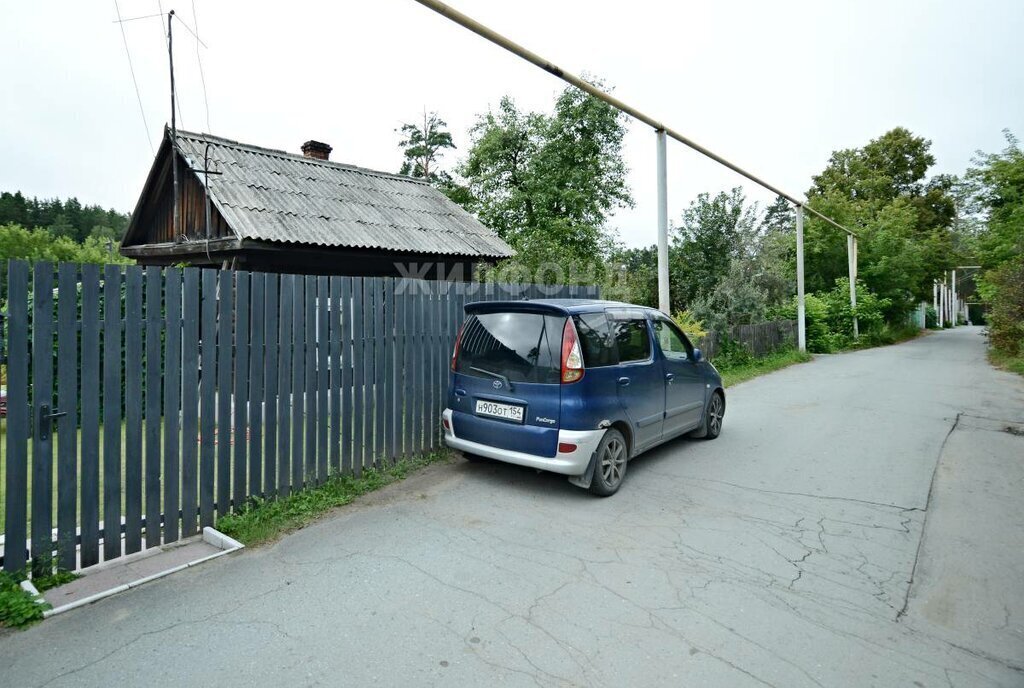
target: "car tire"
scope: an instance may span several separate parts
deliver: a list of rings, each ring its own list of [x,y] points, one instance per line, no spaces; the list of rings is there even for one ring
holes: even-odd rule
[[[723,395],[717,391],[712,394],[705,412],[704,420],[698,437],[707,440],[714,440],[720,435],[724,418],[725,405]]]
[[[594,494],[603,497],[613,495],[618,491],[625,477],[628,461],[628,447],[622,433],[611,427],[605,433],[596,451],[594,470],[589,490]]]

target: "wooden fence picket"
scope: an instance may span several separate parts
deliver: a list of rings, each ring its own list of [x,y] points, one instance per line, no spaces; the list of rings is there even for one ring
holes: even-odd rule
[[[8,571],[82,568],[195,535],[255,497],[280,498],[341,473],[355,475],[440,446],[450,358],[468,302],[547,295],[597,297],[596,287],[422,281],[408,278],[308,276],[191,268],[10,262],[0,291],[6,295],[7,313],[0,314],[0,348],[7,366],[7,397],[3,567]],[[742,332],[755,348],[778,346],[788,334],[758,325]]]

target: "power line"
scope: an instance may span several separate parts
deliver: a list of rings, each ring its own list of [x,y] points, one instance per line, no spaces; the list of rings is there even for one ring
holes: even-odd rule
[[[117,0],[114,0],[115,8],[118,17],[118,21],[130,69],[132,81],[134,86],[147,140],[154,156],[156,152],[150,135],[150,131],[147,122],[139,88],[124,28],[124,22],[121,17]]]
[[[196,30],[194,30],[183,20],[175,13],[174,17],[198,42],[204,49],[209,47],[201,40],[197,34]],[[194,1],[193,3],[193,15],[194,13]]]
[[[206,120],[206,131],[212,131],[210,124],[209,111],[209,107],[205,77],[201,56],[200,46],[201,42],[196,34],[196,53],[203,92]],[[192,0],[192,6],[193,22],[195,25],[197,35],[199,30],[195,5],[195,0]]]
[[[119,19],[111,23],[118,23],[122,24],[144,19],[154,18],[163,16],[160,14],[150,14],[148,15],[138,16],[125,19]]]

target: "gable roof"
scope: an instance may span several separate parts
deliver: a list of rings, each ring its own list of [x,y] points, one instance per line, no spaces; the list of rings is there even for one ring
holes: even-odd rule
[[[501,259],[515,254],[511,247],[461,207],[422,180],[245,144],[206,134],[177,131],[178,148],[193,170],[202,170],[206,150],[209,145],[210,169],[221,173],[210,177],[210,200],[239,239],[328,247],[366,249]]]

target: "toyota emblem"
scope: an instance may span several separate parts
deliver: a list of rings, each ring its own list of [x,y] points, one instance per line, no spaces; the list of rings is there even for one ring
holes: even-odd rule
[[[500,389],[502,386],[502,381],[497,379],[492,382],[492,386],[496,389]]]

